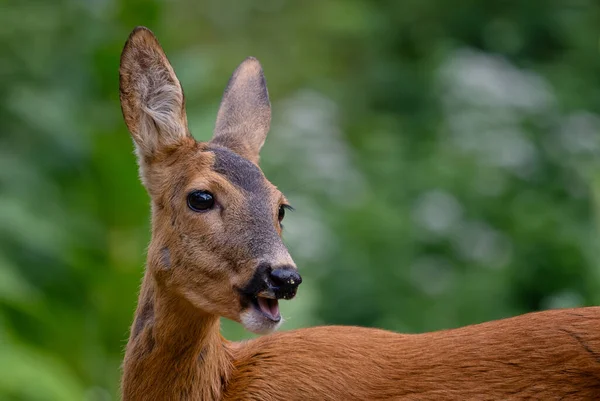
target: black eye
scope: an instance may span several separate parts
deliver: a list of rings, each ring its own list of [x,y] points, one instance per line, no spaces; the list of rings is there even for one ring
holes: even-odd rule
[[[285,208],[282,204],[279,208],[278,215],[278,221],[280,222],[284,219],[285,215]]]
[[[194,211],[199,212],[208,210],[214,206],[214,198],[212,194],[206,191],[197,190],[189,193],[187,197],[187,203],[189,208]]]
[[[293,209],[290,205],[284,204],[282,205],[280,205],[278,212],[278,221],[281,223],[285,216],[285,213],[286,209],[293,210]]]

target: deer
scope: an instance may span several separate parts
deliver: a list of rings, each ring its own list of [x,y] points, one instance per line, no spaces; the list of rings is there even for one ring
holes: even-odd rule
[[[197,142],[188,129],[183,89],[156,36],[146,27],[136,27],[127,40],[120,59],[120,100],[124,120],[133,140],[141,181],[149,195],[151,206],[151,235],[146,266],[122,366],[121,395],[123,400],[405,400],[600,400],[600,306],[540,311],[464,327],[419,334],[402,334],[376,328],[325,326],[277,332],[282,320],[278,300],[292,300],[303,280],[282,239],[282,221],[290,204],[280,190],[266,178],[259,166],[259,154],[270,128],[271,106],[262,66],[256,58],[248,57],[236,68],[223,93],[211,141]],[[240,323],[247,330],[262,336],[242,342],[228,342],[220,332],[220,317]]]

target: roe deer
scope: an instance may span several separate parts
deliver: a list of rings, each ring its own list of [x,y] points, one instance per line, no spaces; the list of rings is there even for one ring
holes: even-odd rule
[[[145,273],[123,365],[122,396],[124,400],[362,400],[378,399],[427,400],[484,400],[541,399],[600,400],[600,307],[547,311],[450,330],[414,335],[403,335],[382,330],[353,327],[318,327],[271,334],[240,343],[230,343],[220,335],[219,317],[224,317],[241,323],[247,330],[264,334],[275,330],[281,322],[277,299],[292,299],[302,279],[280,238],[281,224],[288,203],[280,191],[266,179],[258,166],[259,153],[269,129],[271,115],[269,98],[261,66],[255,58],[248,58],[235,70],[224,93],[211,142],[198,143],[188,131],[183,90],[154,34],[140,26],[131,33],[122,53],[120,72],[120,98],[125,121],[135,143],[141,179],[151,198],[152,232]]]

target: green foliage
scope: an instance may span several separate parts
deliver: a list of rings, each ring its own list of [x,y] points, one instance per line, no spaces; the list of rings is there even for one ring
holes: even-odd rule
[[[297,299],[285,305],[286,329],[319,324],[356,324],[412,332],[454,327],[546,308],[600,304],[600,277],[596,218],[599,205],[600,104],[599,5],[591,0],[564,2],[533,0],[525,2],[348,0],[290,2],[282,1],[113,1],[8,1],[0,5],[0,282],[0,400],[116,400],[122,354],[135,305],[149,234],[148,198],[138,181],[131,141],[123,123],[118,102],[118,66],[121,47],[134,25],[147,25],[157,33],[185,88],[191,130],[198,139],[209,139],[220,97],[231,71],[249,54],[263,62],[273,103],[274,124],[262,158],[266,175],[285,192],[297,210],[286,218],[286,240],[305,278]],[[225,336],[234,339],[249,337],[237,324],[224,322]]]

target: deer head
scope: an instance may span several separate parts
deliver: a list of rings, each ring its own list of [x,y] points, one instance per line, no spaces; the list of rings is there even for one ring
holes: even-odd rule
[[[241,323],[252,332],[265,333],[276,329],[281,322],[278,299],[292,299],[301,280],[295,265],[281,239],[281,222],[289,205],[283,194],[267,180],[258,165],[260,151],[269,129],[271,113],[267,88],[260,63],[255,58],[248,58],[235,70],[225,90],[217,117],[213,138],[208,142],[198,142],[190,134],[187,123],[183,91],[171,65],[154,35],[148,29],[140,27],[132,32],[122,53],[120,71],[120,95],[122,111],[135,145],[142,182],[150,195],[152,207],[152,237],[148,252],[148,271],[161,289],[185,300],[200,313],[225,317]]]

